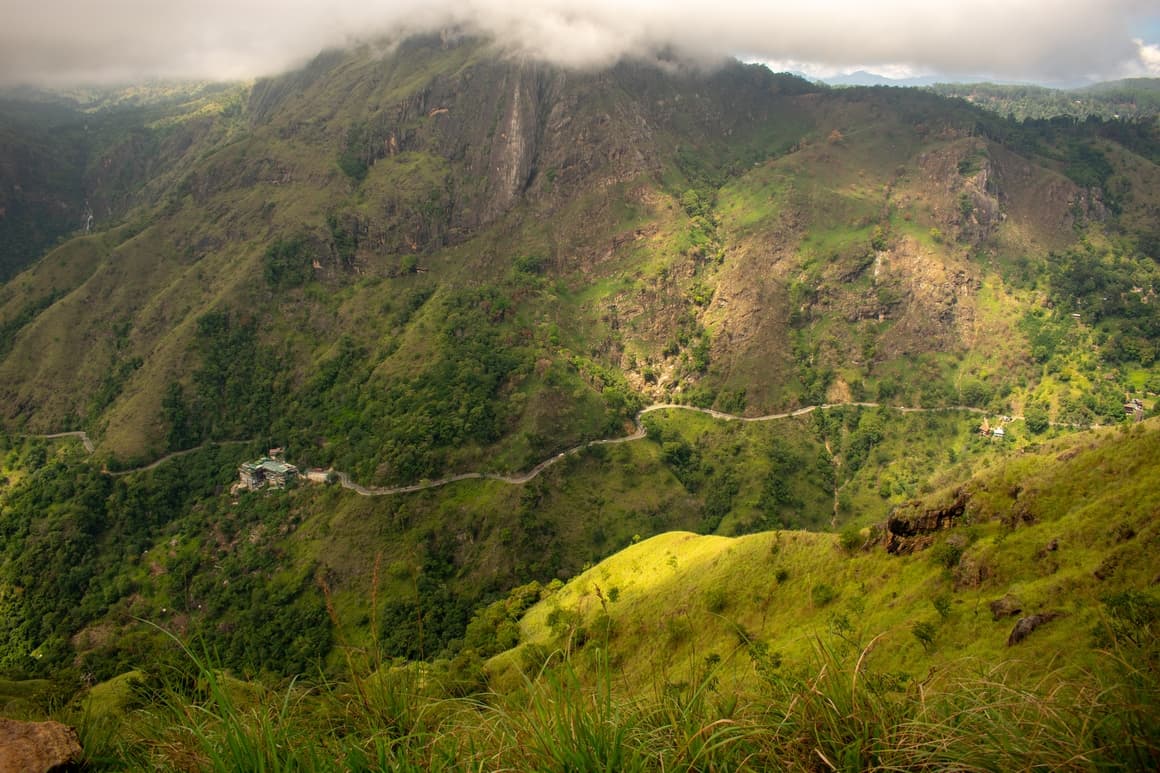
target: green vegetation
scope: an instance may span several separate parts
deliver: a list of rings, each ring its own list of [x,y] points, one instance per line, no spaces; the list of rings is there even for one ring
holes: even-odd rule
[[[799,669],[780,664],[774,652],[752,647],[750,655],[759,676],[745,695],[732,694],[720,685],[717,660],[708,658],[698,677],[687,683],[658,685],[655,691],[634,699],[615,693],[616,668],[601,658],[593,683],[580,678],[571,661],[555,661],[530,679],[521,695],[484,700],[448,697],[438,679],[404,667],[385,667],[348,683],[296,684],[278,689],[240,685],[195,657],[189,667],[202,688],[195,696],[170,681],[142,708],[131,707],[116,726],[90,718],[82,728],[93,770],[126,766],[168,770],[190,765],[213,770],[472,770],[481,768],[597,770],[816,769],[819,759],[841,769],[955,767],[1011,769],[1042,765],[1063,770],[1094,766],[1146,768],[1157,758],[1155,717],[1145,703],[1155,698],[1155,678],[1119,659],[1092,674],[1058,675],[1051,690],[1021,687],[1003,668],[979,675],[933,674],[919,688],[821,644],[814,658]]]
[[[1099,84],[1081,89],[1056,89],[1031,85],[1006,85],[985,83],[967,84],[939,84],[929,87],[931,91],[944,96],[962,98],[982,107],[1004,116],[1012,115],[1016,120],[1066,118],[1082,120],[1090,118],[1152,120],[1160,113],[1160,83],[1157,79],[1139,78]]]
[[[292,680],[238,682],[208,656],[180,649],[163,636],[165,671],[140,676],[115,704],[101,686],[91,692],[106,708],[81,723],[91,764],[98,769],[131,766],[174,767],[186,761],[221,770],[265,764],[322,770],[367,766],[453,770],[497,763],[517,769],[566,764],[643,769],[758,768],[813,769],[819,755],[839,766],[1020,768],[1030,765],[1150,767],[1157,757],[1156,625],[1160,602],[1147,588],[1155,526],[1155,456],[1160,430],[1154,421],[1130,430],[1075,435],[978,473],[973,479],[914,504],[912,512],[932,512],[966,491],[963,513],[929,551],[887,553],[881,543],[863,552],[838,551],[833,536],[784,531],[731,539],[671,532],[633,545],[564,584],[526,585],[475,613],[461,654],[425,665],[384,659],[377,639],[350,647],[326,675]],[[1035,609],[1048,621],[1018,644],[1006,644],[1015,619],[1002,604],[1016,595],[1025,615]],[[1120,491],[1101,485],[1110,473],[1125,484]],[[481,673],[479,657],[496,652]]]
[[[300,286],[312,277],[312,253],[307,239],[301,235],[287,240],[279,239],[269,246],[264,254],[264,276],[268,284],[276,290],[283,290]]]
[[[36,151],[10,172],[65,203],[80,180],[102,214],[87,235],[50,245],[76,228],[0,200],[24,230],[0,231],[0,245],[17,244],[0,289],[0,425],[0,455],[0,645],[0,697],[27,715],[72,711],[87,693],[85,732],[92,768],[494,769],[985,768],[1154,766],[1155,710],[1155,422],[1160,383],[1156,212],[1160,154],[1153,122],[1062,118],[1009,120],[927,92],[889,89],[828,90],[748,65],[695,74],[626,63],[605,73],[518,72],[476,40],[440,45],[410,40],[393,52],[328,52],[300,71],[242,88],[162,87],[117,95],[75,94],[83,106],[0,115],[0,140]],[[263,493],[230,490],[239,464],[277,445],[298,467],[333,467],[361,486],[418,486],[386,497],[306,482]],[[32,131],[50,118],[71,132],[91,117],[93,140],[59,157]],[[83,455],[76,438],[35,436],[84,428],[97,450]],[[1017,615],[1031,621],[1009,646]]]

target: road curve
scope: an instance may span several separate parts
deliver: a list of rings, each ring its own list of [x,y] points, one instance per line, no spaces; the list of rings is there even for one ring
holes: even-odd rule
[[[152,470],[173,459],[183,456],[214,446],[238,445],[251,443],[253,440],[227,440],[223,441],[212,441],[188,449],[172,452],[144,466],[118,471],[101,470],[106,474],[113,477],[118,477],[140,472]]]
[[[25,437],[39,437],[45,439],[53,439],[67,437],[79,437],[87,453],[91,454],[95,451],[95,447],[85,431],[72,431],[70,432],[64,432],[42,435],[25,435]]]

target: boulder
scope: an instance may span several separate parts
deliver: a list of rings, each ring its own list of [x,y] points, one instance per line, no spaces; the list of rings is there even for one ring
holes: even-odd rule
[[[1007,641],[1007,646],[1012,646],[1022,641],[1040,626],[1049,622],[1060,616],[1060,614],[1055,612],[1048,612],[1046,613],[1040,613],[1019,619],[1012,630]]]
[[[29,722],[0,718],[0,773],[53,773],[70,770],[76,767],[82,759],[82,751],[75,729],[54,721],[40,722]]]
[[[1019,614],[1022,610],[1022,604],[1016,596],[1010,593],[1006,593],[1003,597],[990,602],[989,607],[992,614],[993,620],[997,621],[1005,617],[1010,617]]]

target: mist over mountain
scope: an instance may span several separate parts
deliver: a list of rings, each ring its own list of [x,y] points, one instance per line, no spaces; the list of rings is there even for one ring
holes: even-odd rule
[[[715,66],[730,56],[773,62],[775,69],[802,69],[815,75],[860,69],[939,73],[945,81],[963,76],[1057,82],[1155,74],[1160,66],[1153,6],[1140,0],[1072,2],[1062,12],[1054,2],[956,2],[935,4],[902,0],[873,4],[846,2],[769,4],[731,0],[708,7],[696,2],[661,3],[553,0],[364,3],[347,0],[329,3],[272,3],[267,0],[156,4],[127,0],[97,5],[69,0],[51,0],[10,10],[0,42],[0,81],[8,83],[124,83],[159,78],[236,79],[275,74],[303,63],[320,49],[362,43],[390,46],[410,35],[452,31],[490,38],[507,53],[570,67],[599,69],[623,60],[682,59]]]

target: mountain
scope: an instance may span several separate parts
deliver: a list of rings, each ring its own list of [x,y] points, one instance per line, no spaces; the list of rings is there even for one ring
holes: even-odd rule
[[[853,72],[822,79],[826,84],[834,86],[882,86],[911,87],[930,86],[940,81],[936,76],[921,76],[902,78],[892,78],[861,70]]]
[[[823,92],[797,79],[737,65],[708,74],[667,74],[640,64],[585,75],[496,58],[482,43],[423,41],[393,53],[326,54],[304,71],[255,84],[244,100],[171,116],[138,129],[131,179],[150,204],[63,246],[0,291],[0,319],[10,333],[0,370],[5,422],[30,431],[88,428],[113,467],[210,440],[268,436],[308,463],[340,465],[365,482],[413,480],[486,460],[517,470],[581,439],[616,431],[644,401],[677,399],[761,413],[849,394],[931,405],[960,402],[963,385],[990,383],[973,405],[1013,392],[1016,407],[1040,385],[1021,317],[1043,303],[1029,284],[1084,233],[1090,250],[1113,259],[1133,246],[1102,237],[1128,224],[1128,238],[1151,239],[1156,169],[1110,138],[1026,133],[957,104],[916,93]],[[1076,394],[1074,384],[1041,396],[1052,403]],[[1006,351],[976,345],[980,339],[1012,344]],[[480,377],[452,384],[465,367]],[[434,433],[407,420],[422,414]],[[916,357],[924,378],[910,379]]]
[[[211,123],[213,113],[226,108],[238,92],[232,85],[189,85],[61,94],[21,90],[0,91],[0,280],[5,280],[33,262],[57,242],[119,219],[151,197],[166,172],[153,163],[180,164],[178,158]]]
[[[1154,412],[1157,392],[1160,141],[1148,122],[1009,121],[966,103],[919,90],[825,87],[737,62],[713,70],[636,62],[584,73],[504,56],[480,39],[416,38],[392,48],[325,52],[303,69],[243,86],[178,86],[5,102],[5,195],[32,201],[6,220],[16,274],[0,284],[0,668],[11,674],[100,681],[145,664],[179,666],[187,655],[148,621],[206,648],[235,674],[268,680],[313,671],[350,675],[344,652],[456,665],[470,691],[484,677],[479,616],[521,586],[573,577],[624,549],[623,561],[662,545],[676,557],[733,543],[766,551],[778,530],[816,551],[808,571],[857,583],[833,562],[834,531],[856,536],[900,512],[921,511],[989,465],[1015,470],[1047,440]],[[240,465],[278,448],[298,469],[333,468],[334,483],[250,493],[235,488]],[[1014,480],[970,490],[970,512],[994,514],[1018,498]],[[855,567],[934,583],[937,571],[875,554]],[[1063,446],[1033,457],[1063,492],[1073,469]],[[539,591],[503,612],[505,648],[520,638],[513,620]],[[994,565],[1019,578],[1035,558],[1022,552]],[[974,537],[998,551],[1004,539],[989,519]],[[1151,593],[1136,568],[1117,590]],[[1138,474],[1108,465],[1109,483]],[[93,218],[71,219],[87,200]],[[1146,459],[1144,442],[1125,455]]]

